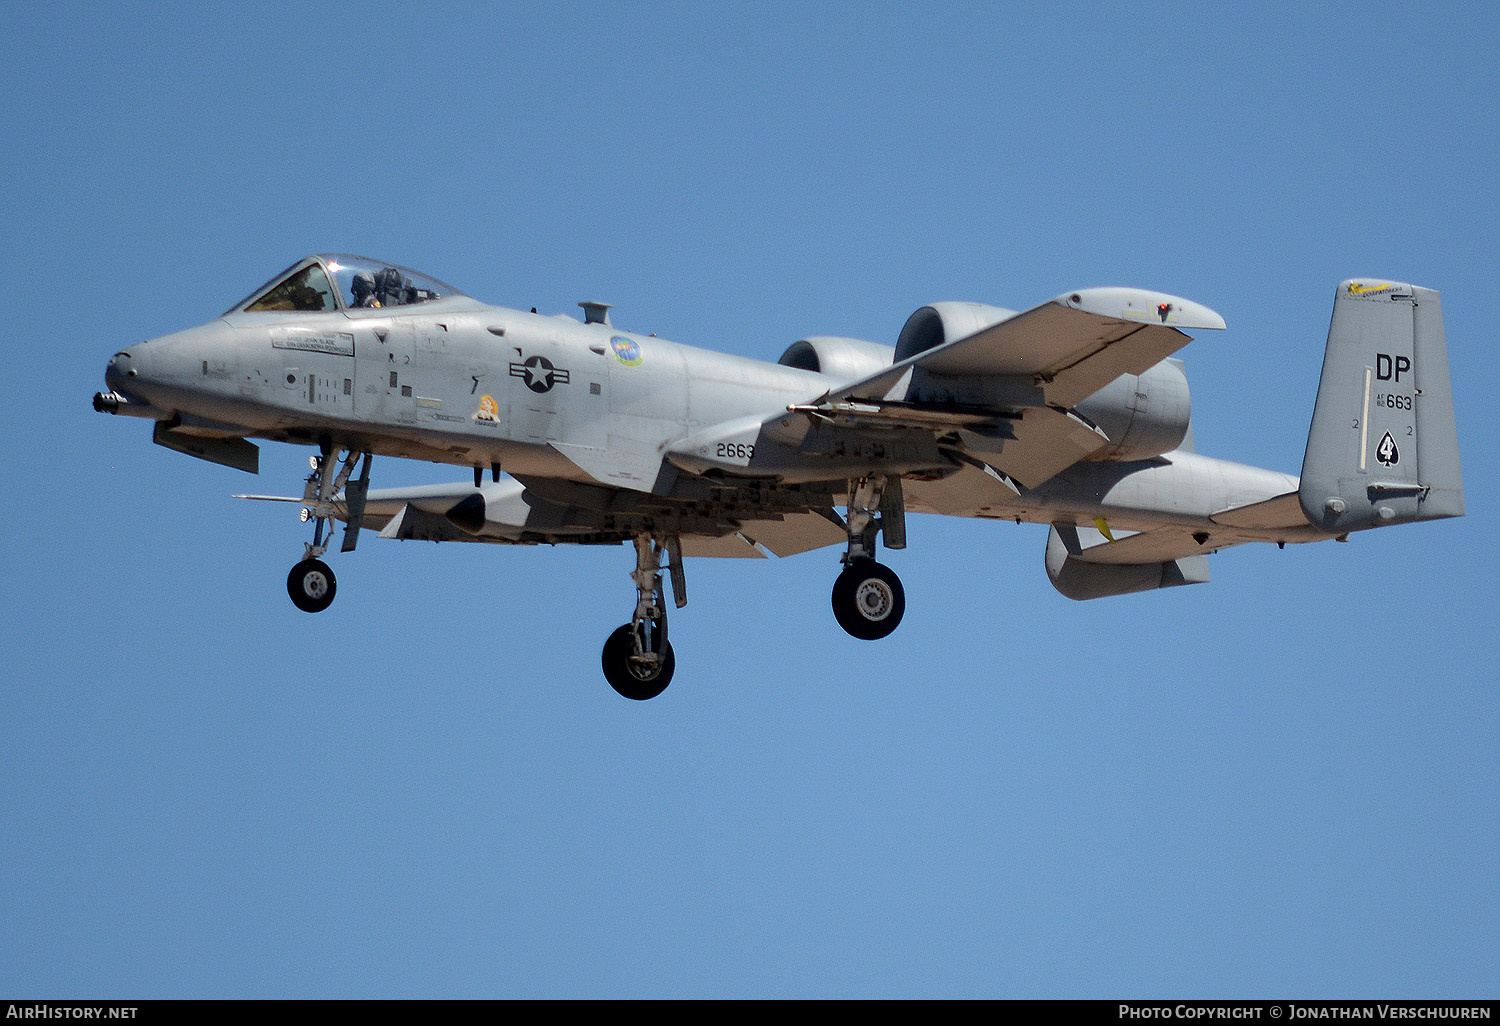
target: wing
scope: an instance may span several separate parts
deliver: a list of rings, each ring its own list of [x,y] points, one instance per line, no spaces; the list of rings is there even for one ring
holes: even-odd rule
[[[1142,374],[1191,341],[1183,329],[1223,329],[1224,319],[1205,306],[1174,296],[1137,289],[1103,288],[1074,291],[957,340],[946,341],[896,362],[892,367],[838,389],[766,424],[786,437],[797,433],[800,417],[865,429],[909,427],[944,433],[955,456],[985,465],[1026,487],[1033,487],[1110,443],[1110,438],[1072,408],[1123,374]]]
[[[1180,329],[1224,329],[1224,319],[1203,305],[1162,293],[1127,288],[1097,288],[1071,292],[963,338],[952,340],[904,359],[888,369],[830,394],[829,399],[888,400],[908,370],[914,373],[903,398],[918,402],[929,392],[940,398],[948,384],[943,379],[1005,378],[1038,387],[1048,405],[1070,408],[1124,373],[1139,374],[1169,356],[1192,339]]]
[[[496,544],[620,544],[640,530],[649,530],[650,518],[663,510],[616,508],[606,516],[586,502],[566,502],[592,491],[611,507],[613,491],[540,481],[536,489],[508,476],[498,482],[475,487],[466,482],[369,490],[359,524],[387,538],[406,540],[482,542]],[[757,511],[759,518],[696,519],[680,534],[683,556],[746,558],[784,557],[845,541],[846,533],[830,507],[820,512],[767,509]],[[329,504],[329,516],[348,524],[349,505],[342,493]],[[241,494],[235,498],[305,504],[308,500],[289,496]],[[544,495],[546,485],[551,484],[555,494]]]

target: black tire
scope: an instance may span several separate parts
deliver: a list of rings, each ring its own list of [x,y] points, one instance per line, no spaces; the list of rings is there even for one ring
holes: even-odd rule
[[[307,559],[296,564],[289,573],[287,584],[288,592],[294,604],[304,612],[315,613],[328,608],[336,595],[336,580],[333,571],[322,561],[315,559]]]
[[[886,637],[896,629],[904,614],[904,590],[897,574],[870,558],[859,558],[848,566],[835,581],[832,592],[832,605],[835,616],[841,627],[852,636],[864,640],[876,640]]]
[[[675,657],[669,641],[663,643],[662,660],[650,676],[642,676],[642,666],[629,658],[634,652],[632,625],[626,624],[614,631],[603,646],[602,661],[604,676],[614,690],[623,697],[637,701],[648,700],[657,696],[668,686],[675,670]]]

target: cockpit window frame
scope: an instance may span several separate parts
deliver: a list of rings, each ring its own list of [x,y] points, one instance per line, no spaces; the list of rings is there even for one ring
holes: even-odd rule
[[[225,316],[239,312],[245,312],[247,308],[292,275],[311,263],[322,263],[315,257],[303,257],[268,280],[226,311]],[[335,288],[335,301],[342,307],[342,301]]]
[[[298,313],[303,314],[338,313],[344,310],[338,292],[338,287],[326,267],[319,260],[301,264],[278,282],[244,305],[245,313]],[[262,306],[270,299],[278,305]],[[321,305],[305,305],[316,299]]]
[[[303,315],[322,313],[339,313],[347,315],[391,315],[399,311],[411,312],[433,303],[459,297],[468,298],[466,294],[427,274],[399,265],[352,254],[328,253],[311,255],[297,261],[269,280],[227,311],[225,316],[237,313],[299,313]],[[370,264],[397,270],[407,277],[428,281],[444,290],[437,298],[425,301],[375,308],[351,307],[344,298],[342,286],[330,265],[341,262]],[[335,309],[319,311],[248,311],[250,307],[293,275],[313,264],[318,265],[328,280],[335,303]]]

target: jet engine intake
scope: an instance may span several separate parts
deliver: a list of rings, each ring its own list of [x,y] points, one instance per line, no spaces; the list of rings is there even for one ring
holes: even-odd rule
[[[968,337],[1016,315],[1014,310],[968,302],[938,302],[918,309],[908,319],[900,332],[895,350],[895,362],[901,361],[949,342]]]
[[[777,363],[783,365],[812,371],[848,382],[852,382],[876,373],[892,365],[894,351],[891,347],[868,341],[844,337],[814,336],[795,342],[785,350]]]

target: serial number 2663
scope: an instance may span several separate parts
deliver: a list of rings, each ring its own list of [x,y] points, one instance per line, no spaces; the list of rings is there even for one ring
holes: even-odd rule
[[[754,457],[754,445],[749,443],[718,442],[716,456],[723,458],[748,460]]]

